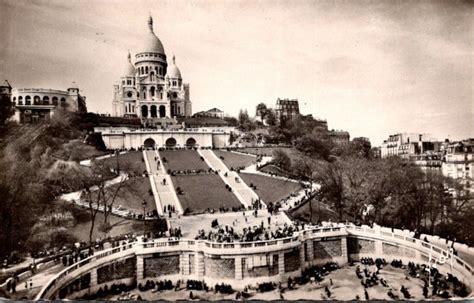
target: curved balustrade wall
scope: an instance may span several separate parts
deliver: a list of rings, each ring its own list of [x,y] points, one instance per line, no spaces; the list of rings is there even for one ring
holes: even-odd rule
[[[51,279],[40,292],[36,299],[78,298],[87,293],[95,293],[101,287],[115,283],[124,283],[129,284],[150,279],[168,279],[172,280],[185,279],[203,280],[210,285],[223,282],[230,283],[237,289],[242,288],[246,285],[270,281],[285,281],[290,277],[298,276],[304,268],[317,264],[323,264],[330,261],[337,262],[341,265],[347,263],[350,258],[356,260],[363,257],[384,258],[389,262],[393,259],[400,259],[406,262],[428,263],[431,254],[432,259],[439,260],[450,256],[448,252],[421,240],[412,238],[408,231],[394,230],[393,234],[389,229],[377,227],[373,228],[340,225],[342,226],[307,229],[290,238],[258,242],[215,243],[202,240],[170,240],[158,239],[147,242],[136,242],[102,252],[69,267]],[[456,256],[452,256],[452,262],[449,258],[444,264],[438,264],[438,269],[443,273],[452,273],[472,289],[473,285],[473,270],[471,266]]]

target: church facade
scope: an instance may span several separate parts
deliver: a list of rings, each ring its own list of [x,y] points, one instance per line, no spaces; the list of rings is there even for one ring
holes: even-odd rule
[[[130,52],[128,55],[127,61],[119,83],[114,86],[113,111],[113,116],[126,117],[155,118],[165,118],[190,117],[192,113],[192,106],[190,98],[190,89],[189,84],[183,82],[180,70],[177,66],[175,56],[173,56],[171,62],[169,62],[162,43],[153,31],[153,20],[150,15],[148,22],[148,32],[147,37],[139,49],[135,56],[135,62],[132,63]]]

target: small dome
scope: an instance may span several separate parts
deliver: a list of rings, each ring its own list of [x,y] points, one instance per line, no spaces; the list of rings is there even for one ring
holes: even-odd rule
[[[149,32],[148,30],[147,36],[144,41],[142,45],[138,48],[138,53],[149,52],[156,53],[165,54],[164,48],[162,43],[159,39],[155,34],[153,30],[153,20],[151,16],[150,15],[148,22]]]
[[[128,53],[127,64],[126,62],[125,68],[123,74],[123,76],[128,77],[134,77],[136,72],[135,73],[135,68],[131,62],[131,57],[130,53]]]
[[[175,57],[173,54],[173,60],[172,64],[168,66],[167,71],[167,76],[169,76],[169,78],[177,79],[181,79],[181,73],[175,62]]]

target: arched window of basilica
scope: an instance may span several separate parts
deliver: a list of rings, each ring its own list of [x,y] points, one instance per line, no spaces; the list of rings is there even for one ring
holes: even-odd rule
[[[49,105],[49,96],[44,96],[43,99],[43,104],[45,105]]]
[[[20,96],[18,98],[18,104],[21,105],[23,104],[23,98],[24,97]]]
[[[25,98],[25,105],[30,105],[31,103],[31,96],[27,95]]]
[[[55,95],[52,99],[53,106],[54,105],[58,105],[58,99]]]
[[[34,96],[33,101],[35,105],[38,105],[40,102],[40,97],[38,96]]]
[[[148,74],[148,66],[146,66],[145,69],[145,73]]]
[[[151,97],[154,97],[155,95],[155,88],[153,85],[150,89],[150,93]]]

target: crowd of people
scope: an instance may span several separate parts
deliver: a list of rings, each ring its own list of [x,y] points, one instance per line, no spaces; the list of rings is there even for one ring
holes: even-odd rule
[[[293,236],[294,232],[298,231],[298,227],[284,223],[283,227],[279,227],[275,230],[271,230],[270,226],[265,227],[263,220],[260,225],[251,227],[244,227],[242,232],[235,231],[233,226],[219,226],[217,220],[213,220],[211,223],[211,230],[207,232],[203,229],[199,230],[195,240],[209,240],[213,242],[227,243],[236,242],[244,242],[261,241],[285,238]],[[270,225],[270,219],[268,224]]]

